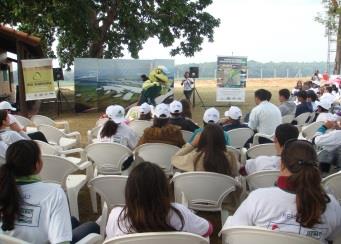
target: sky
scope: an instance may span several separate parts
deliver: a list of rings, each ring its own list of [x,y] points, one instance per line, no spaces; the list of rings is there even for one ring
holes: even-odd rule
[[[159,44],[158,39],[154,38],[147,41],[139,54],[140,59],[169,58],[175,59],[175,64],[209,62],[216,61],[218,56],[226,56],[230,55],[241,56],[247,56],[249,60],[253,60],[261,62],[288,62],[292,61],[303,62],[326,61],[327,57],[327,39],[324,26],[314,20],[318,13],[323,11],[321,0],[213,0],[213,4],[205,10],[217,18],[220,18],[221,22],[220,26],[215,29],[214,42],[211,43],[206,40],[202,46],[202,51],[196,53],[194,57],[188,58],[178,55],[172,58],[169,54],[170,48],[165,48]],[[130,58],[128,51],[123,58]]]

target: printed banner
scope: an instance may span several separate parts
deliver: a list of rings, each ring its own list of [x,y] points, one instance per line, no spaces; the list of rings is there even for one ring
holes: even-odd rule
[[[224,57],[218,57],[217,62],[217,85],[216,102],[245,102],[245,91],[247,72],[247,57],[228,56]]]
[[[56,94],[54,85],[52,63],[52,59],[32,59],[30,60],[22,60],[23,73],[24,77],[25,89],[26,101],[32,100],[36,100],[56,98]]]
[[[104,111],[107,106],[114,104],[118,104],[126,107],[138,101],[142,91],[142,82],[141,75],[149,75],[151,70],[159,66],[163,66],[167,68],[168,72],[167,76],[170,81],[169,86],[163,88],[160,96],[155,99],[158,104],[173,95],[174,77],[174,60],[159,59],[151,60],[104,59],[86,58],[75,58],[75,70],[74,74],[75,86],[75,108],[76,112],[85,112],[95,110],[99,110]]]

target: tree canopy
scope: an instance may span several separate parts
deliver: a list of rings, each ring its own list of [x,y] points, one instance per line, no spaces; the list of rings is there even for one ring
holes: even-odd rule
[[[206,37],[209,41],[213,41],[214,28],[220,25],[220,20],[205,12],[205,8],[211,4],[213,0],[71,0],[46,0],[42,1],[28,0],[23,1],[13,0],[0,1],[0,23],[11,25],[21,30],[35,35],[42,38],[42,45],[48,57],[55,57],[56,53],[62,66],[71,67],[75,57],[116,58],[123,56],[123,52],[126,47],[133,58],[138,58],[138,54],[147,40],[152,37],[157,37],[164,47],[171,47],[170,55],[180,54],[191,57],[196,52],[201,50],[201,45]],[[58,39],[57,53],[52,52],[52,43]]]

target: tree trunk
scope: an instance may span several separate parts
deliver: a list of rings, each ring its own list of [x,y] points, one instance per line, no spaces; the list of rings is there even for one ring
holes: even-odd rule
[[[336,51],[335,62],[333,74],[337,75],[340,74],[341,64],[341,15],[339,14],[338,28],[337,33],[337,42]]]

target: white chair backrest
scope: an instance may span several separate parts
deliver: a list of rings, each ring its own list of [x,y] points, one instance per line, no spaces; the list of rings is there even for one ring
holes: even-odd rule
[[[175,175],[172,180],[174,183],[174,191],[175,201],[181,203],[188,205],[188,207],[195,210],[208,211],[220,211],[224,199],[227,195],[236,190],[236,186],[240,184],[234,179],[226,175],[216,173],[208,172],[188,172],[180,174]]]
[[[49,125],[42,124],[38,126],[38,130],[42,132],[50,144],[51,143],[56,144],[58,145],[61,138],[65,136],[65,134],[61,131],[58,129],[54,127]]]
[[[138,146],[134,151],[135,158],[136,157],[142,158],[145,162],[146,161],[156,164],[162,168],[165,172],[167,174],[172,174],[173,172],[173,168],[171,164],[171,160],[172,156],[176,154],[176,153],[180,148],[177,147],[173,145],[161,143],[148,143]]]
[[[277,150],[276,152],[275,144],[273,143],[266,143],[268,144],[264,144],[256,145],[248,149],[247,152],[246,151],[248,157],[252,158],[256,158],[256,157],[264,155],[265,156],[273,156],[277,155]]]
[[[303,113],[296,117],[295,120],[297,121],[297,125],[300,126],[302,126],[308,123],[307,120],[310,118],[311,114],[310,112],[305,112],[307,113]]]
[[[151,127],[153,125],[151,121],[143,120],[134,120],[129,122],[129,127],[134,130],[136,134],[141,137],[143,134],[145,129]]]
[[[125,205],[125,189],[128,176],[116,175],[107,175],[103,176],[98,176],[94,178],[89,181],[88,186],[94,189],[101,197],[106,203],[110,211],[113,207],[117,206],[121,206]]]
[[[181,130],[182,135],[185,142],[189,142],[189,141],[191,138],[193,134],[193,132],[184,130]]]
[[[236,128],[238,129],[233,129],[229,131],[225,132],[228,134],[230,140],[230,144],[231,146],[236,148],[240,148],[244,147],[244,144],[253,136],[254,132],[252,129],[248,128]]]
[[[21,125],[26,128],[26,127],[33,126],[34,126],[34,123],[29,119],[23,116],[18,115],[14,115],[14,116],[16,119],[20,124]]]
[[[139,117],[139,106],[134,106],[130,108],[126,114],[125,118],[129,120],[131,120],[138,119]]]
[[[240,156],[241,152],[240,149],[237,149],[231,146],[226,146],[226,148],[227,150],[232,152],[232,154],[233,152],[235,156],[238,161],[240,160]]]
[[[340,203],[341,205],[341,171],[340,171],[336,173],[335,173],[324,178],[323,177],[322,184],[327,192],[335,196],[335,197]]]
[[[263,170],[265,171],[261,171],[253,173],[247,176],[246,179],[249,186],[250,191],[260,188],[270,187],[274,186],[279,176],[279,171],[277,170]]]
[[[128,157],[132,155],[132,151],[127,147],[123,145],[116,143],[94,143],[89,145],[85,149],[86,155],[89,160],[93,161],[97,169],[100,174],[121,174],[122,172],[121,170],[122,164]]]
[[[186,232],[150,232],[148,233],[143,233],[131,234],[113,238],[105,241],[104,244],[161,244],[159,243],[166,244],[209,244],[208,240],[198,235]]]
[[[54,121],[50,118],[46,116],[40,115],[33,115],[31,119],[36,126],[42,125],[46,125],[55,126],[55,121]]]
[[[287,114],[289,115],[282,116],[282,123],[291,123],[295,117],[294,114]]]
[[[97,126],[93,128],[90,130],[88,130],[88,144],[94,143],[93,142],[93,140],[97,138],[98,133],[102,127],[101,125],[99,126]]]
[[[39,140],[35,140],[35,141],[38,145],[40,148],[42,154],[49,155],[58,155],[60,154],[57,148],[56,147],[45,142]]]
[[[275,244],[273,243],[280,244],[286,244],[290,243],[299,244],[320,244],[321,242],[315,239],[301,235],[291,233],[276,231],[268,230],[263,228],[251,226],[237,226],[233,227],[230,227],[222,230],[223,240],[222,244]]]
[[[323,121],[317,121],[319,122],[315,122],[310,124],[305,127],[302,128],[302,135],[305,139],[310,140],[312,140],[314,136],[317,131],[324,123]]]
[[[273,140],[274,134],[273,135],[269,135],[261,133],[256,133],[253,138],[253,142],[252,144],[253,146],[256,145],[262,144],[260,142],[260,138],[263,138],[273,142],[274,138]]]
[[[53,155],[42,155],[43,165],[42,169],[39,174],[42,180],[42,181],[55,183],[60,184],[65,190],[66,188],[66,182],[67,176],[73,173],[79,169],[77,166],[68,160],[62,157]]]
[[[29,243],[24,241],[11,236],[6,235],[1,233],[0,236],[0,243],[3,244],[29,244]]]
[[[312,123],[316,115],[316,112],[312,112],[310,115],[310,117],[308,123],[308,124]]]

